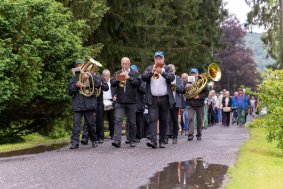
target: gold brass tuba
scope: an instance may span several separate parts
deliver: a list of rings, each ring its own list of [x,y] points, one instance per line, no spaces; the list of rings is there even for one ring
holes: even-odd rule
[[[193,84],[185,89],[185,95],[186,99],[190,99],[193,98],[199,94],[205,87],[207,83],[209,78],[210,78],[214,81],[219,81],[221,78],[221,71],[218,65],[214,63],[211,63],[208,67],[208,73],[204,73],[199,75],[199,79]]]
[[[86,63],[82,66],[80,75],[79,76],[79,82],[83,84],[84,85],[80,87],[80,93],[83,95],[88,97],[89,96],[93,95],[95,91],[94,80],[92,73],[96,71],[97,67],[102,67],[102,65],[100,63],[89,56],[86,58],[88,59],[87,63]],[[88,79],[84,79],[84,74],[90,75]],[[96,94],[97,96],[97,93]]]

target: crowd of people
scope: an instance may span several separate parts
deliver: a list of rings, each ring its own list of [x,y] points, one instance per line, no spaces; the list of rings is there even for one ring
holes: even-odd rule
[[[121,69],[115,72],[112,78],[109,69],[102,70],[102,75],[97,74],[95,69],[89,69],[89,72],[83,72],[79,69],[84,65],[84,61],[80,59],[76,61],[76,69],[68,85],[68,94],[72,96],[73,124],[70,149],[74,149],[79,148],[79,144],[87,145],[90,140],[93,147],[97,147],[99,143],[104,143],[104,117],[107,116],[109,132],[113,147],[120,148],[122,141],[122,129],[125,124],[126,130],[126,139],[125,143],[131,147],[135,147],[142,137],[150,140],[145,144],[151,148],[164,148],[168,142],[168,138],[172,138],[172,144],[178,144],[178,135],[183,134],[188,136],[188,140],[192,141],[195,136],[197,140],[202,140],[202,129],[220,123],[228,127],[230,124],[232,115],[232,123],[236,123],[243,127],[249,112],[253,117],[257,106],[257,102],[254,96],[246,96],[240,87],[233,96],[225,89],[218,94],[213,90],[209,90],[207,86],[192,98],[186,98],[186,89],[191,86],[200,79],[198,69],[194,68],[190,70],[190,76],[186,73],[181,74],[181,77],[176,75],[176,67],[172,64],[166,65],[163,51],[159,51],[154,54],[154,63],[141,72],[136,65],[132,65],[128,57],[121,58]],[[80,138],[82,127],[84,128],[82,138]],[[84,94],[92,90],[96,91],[92,93]],[[194,134],[196,127],[196,136]]]

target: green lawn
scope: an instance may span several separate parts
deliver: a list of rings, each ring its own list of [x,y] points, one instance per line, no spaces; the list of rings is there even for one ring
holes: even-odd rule
[[[266,129],[262,128],[250,128],[251,139],[246,142],[241,148],[235,167],[229,169],[228,172],[231,179],[225,186],[226,189],[276,189],[283,188],[283,157],[281,152],[279,149],[275,148],[275,144],[268,143],[265,138],[266,134]]]
[[[18,143],[10,144],[4,144],[0,145],[0,152],[6,152],[23,149],[30,148],[40,145],[49,145],[63,143],[68,142],[70,137],[69,136],[64,138],[58,139],[50,139],[52,138],[42,136],[38,134],[32,134],[23,137],[23,141]]]

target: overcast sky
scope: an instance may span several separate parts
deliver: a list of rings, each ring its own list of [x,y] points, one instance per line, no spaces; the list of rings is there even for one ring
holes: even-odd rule
[[[239,19],[242,24],[246,22],[246,16],[250,9],[250,6],[249,8],[247,4],[246,6],[245,0],[224,0],[224,2],[227,2],[227,5],[225,6],[229,11],[230,14],[235,14],[238,19]],[[255,27],[254,25],[253,30],[253,32],[262,33],[264,30],[261,28]]]

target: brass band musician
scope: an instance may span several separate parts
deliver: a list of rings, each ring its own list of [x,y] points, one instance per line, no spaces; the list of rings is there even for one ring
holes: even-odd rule
[[[153,148],[157,148],[157,124],[159,119],[159,148],[165,148],[164,144],[165,142],[167,127],[167,119],[169,111],[169,106],[171,106],[175,103],[170,83],[174,81],[174,75],[171,70],[168,66],[164,64],[165,59],[164,58],[164,52],[159,51],[154,54],[154,65],[148,66],[145,70],[142,75],[142,80],[146,81],[146,89],[145,102],[148,107],[149,111],[150,123],[150,134],[151,142],[147,143],[147,146]]]

